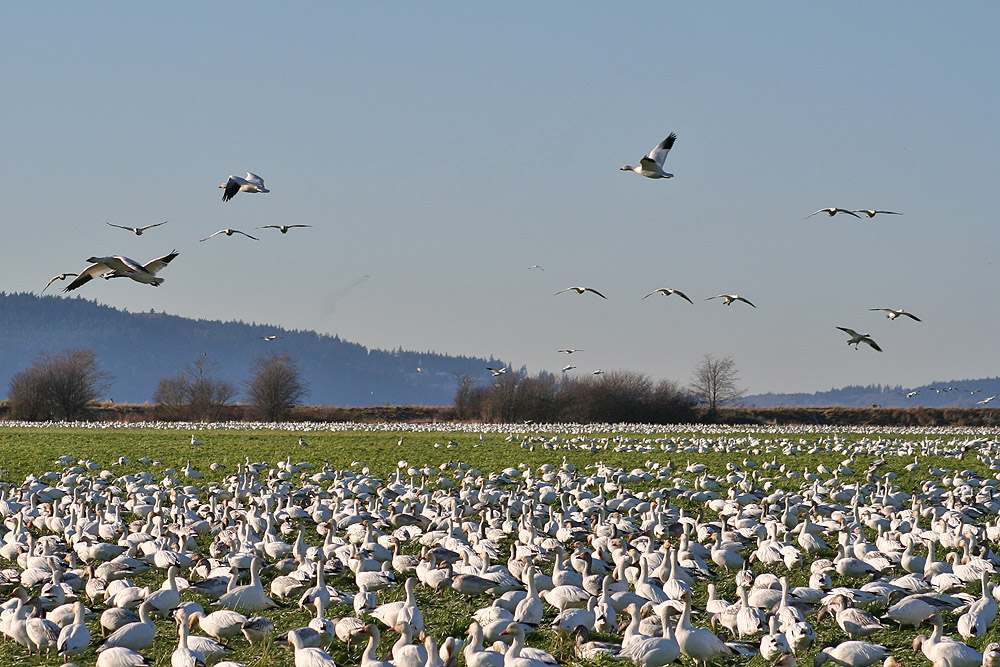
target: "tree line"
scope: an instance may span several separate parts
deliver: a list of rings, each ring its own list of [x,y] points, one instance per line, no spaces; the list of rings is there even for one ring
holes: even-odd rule
[[[462,376],[454,400],[458,420],[503,423],[526,421],[545,422],[670,423],[691,422],[703,415],[697,410],[701,406],[707,408],[706,418],[713,419],[719,407],[739,399],[746,391],[738,386],[738,372],[732,359],[706,355],[696,368],[690,384],[686,387],[675,381],[663,380],[655,383],[648,376],[634,371],[618,370],[589,376],[556,378],[553,374],[544,372],[532,377],[519,373],[506,373],[495,376],[493,383],[484,387],[474,376]]]
[[[11,418],[32,421],[81,419],[87,417],[109,387],[113,378],[99,366],[96,354],[89,349],[71,349],[52,354],[41,352],[28,368],[15,374],[9,383],[7,405]],[[173,375],[160,378],[153,396],[159,418],[166,420],[210,421],[219,419],[237,394],[237,387],[231,382],[217,378],[215,364],[203,355]],[[284,421],[307,394],[308,388],[295,361],[287,354],[272,353],[257,358],[251,366],[248,380],[244,383],[249,411],[254,417],[266,421]]]

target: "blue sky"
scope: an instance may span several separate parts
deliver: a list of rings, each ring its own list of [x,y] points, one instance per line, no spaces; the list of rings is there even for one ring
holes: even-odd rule
[[[13,5],[0,26],[4,99],[2,290],[37,291],[56,273],[83,270],[90,255],[124,254],[143,261],[179,250],[158,290],[129,281],[93,281],[75,293],[119,308],[316,330],[372,346],[498,357],[531,371],[558,371],[568,359],[555,350],[575,346],[577,373],[622,368],[686,382],[703,354],[731,355],[751,392],[815,391],[850,384],[905,384],[1000,375],[996,359],[998,251],[994,197],[1000,166],[1000,76],[993,32],[1000,23],[1000,6],[993,2],[941,3],[548,3],[173,3],[153,6],[123,3],[60,4],[58,14]],[[671,131],[679,136],[665,168],[677,177],[659,182],[617,169],[640,158]],[[222,202],[219,183],[249,170],[261,175],[272,192]],[[864,219],[805,215],[824,206],[889,209],[905,214]],[[849,349],[838,325],[872,333],[885,352]],[[696,303],[642,296],[659,286],[681,289]],[[875,307],[906,308],[924,321],[888,321]],[[704,298],[734,291],[755,302],[757,309]],[[554,292],[571,285],[592,285],[609,299]],[[197,241],[222,227],[236,227],[261,238],[223,237]],[[138,238],[104,223],[140,226],[170,221]],[[281,223],[314,225],[285,235],[255,227]]]

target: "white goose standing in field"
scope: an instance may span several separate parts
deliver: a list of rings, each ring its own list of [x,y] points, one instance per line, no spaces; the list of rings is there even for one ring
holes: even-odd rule
[[[680,652],[694,660],[696,664],[707,665],[729,656],[733,655],[733,650],[708,629],[693,627],[690,622],[691,603],[689,594],[685,594],[683,598],[684,608],[675,628],[675,636],[679,646]]]
[[[853,641],[841,642],[836,646],[821,649],[814,657],[814,667],[818,667],[830,660],[841,667],[866,667],[889,657],[889,653],[885,647],[865,641]]]
[[[240,192],[253,193],[268,193],[269,191],[264,185],[263,179],[259,176],[251,172],[247,172],[246,177],[242,178],[231,174],[226,182],[218,187],[224,189],[224,193],[222,198],[224,202],[231,200],[234,196]]]
[[[61,629],[57,642],[57,651],[59,655],[66,657],[84,655],[89,645],[91,637],[90,632],[85,623],[85,608],[82,601],[77,601],[74,607],[75,615],[73,623]]]
[[[152,663],[148,662],[142,655],[131,649],[124,647],[113,647],[100,653],[96,662],[95,667],[151,667]]]
[[[250,569],[250,583],[236,587],[219,598],[216,603],[220,606],[240,611],[256,612],[279,607],[265,592],[260,579],[260,572],[262,565],[261,558],[254,556],[251,562]]]
[[[115,647],[124,647],[136,652],[144,650],[152,645],[156,631],[155,624],[151,618],[149,612],[152,605],[148,600],[139,605],[139,621],[123,625],[106,638],[98,651],[103,652]]]
[[[625,165],[620,168],[621,171],[632,171],[648,178],[655,179],[668,179],[673,177],[673,174],[663,171],[663,165],[668,154],[675,142],[677,137],[675,133],[671,133],[668,137],[654,147],[649,154],[641,159],[639,166]]]

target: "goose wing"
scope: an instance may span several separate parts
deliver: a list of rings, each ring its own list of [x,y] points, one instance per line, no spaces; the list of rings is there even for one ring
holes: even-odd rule
[[[262,191],[266,191],[263,180],[260,176],[255,174],[251,172],[247,172],[245,180],[248,184],[254,185]]]
[[[139,230],[144,232],[146,230],[166,224],[167,221],[162,221],[164,222],[147,225],[143,227],[139,228]]]
[[[239,191],[241,186],[240,179],[238,181],[237,177],[231,175],[226,183],[222,199],[225,202],[231,200]]]
[[[67,292],[77,289],[91,280],[109,271],[109,267],[102,262],[95,262],[82,272],[68,285],[62,291]]]
[[[161,270],[180,253],[175,250],[169,254],[152,260],[143,266],[142,268],[147,272],[154,275]]]
[[[129,231],[134,233],[136,230],[135,228],[124,226],[118,225],[108,222],[107,223],[108,225],[117,228]]]
[[[851,336],[853,337],[857,336],[859,337],[862,335],[852,329],[838,326],[836,328],[847,333]]]
[[[642,162],[644,167],[647,167],[646,161],[650,159],[658,169],[662,169],[665,160],[676,139],[676,134],[672,133],[656,146]]]

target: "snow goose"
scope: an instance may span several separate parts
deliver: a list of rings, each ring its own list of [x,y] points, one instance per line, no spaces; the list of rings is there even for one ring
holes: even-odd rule
[[[662,167],[668,154],[675,142],[677,137],[675,133],[671,133],[667,138],[655,146],[653,150],[641,160],[639,166],[625,165],[620,168],[621,171],[632,171],[648,178],[657,179],[665,179],[672,178],[674,174],[665,172]]]
[[[404,621],[396,624],[393,629],[401,635],[392,647],[392,662],[397,667],[423,667],[427,660],[428,653],[425,647],[419,644],[414,644],[413,640],[415,632],[413,626]]]
[[[107,637],[98,650],[102,652],[115,647],[124,647],[134,651],[141,651],[152,645],[156,630],[155,624],[151,618],[149,612],[152,605],[149,601],[144,601],[139,608],[139,620],[120,627]]]
[[[251,580],[249,584],[238,586],[218,599],[217,605],[239,611],[255,612],[278,607],[276,603],[265,594],[260,578],[260,572],[262,565],[261,559],[255,556],[251,561],[250,574]]]
[[[830,614],[834,616],[836,622],[851,640],[861,637],[866,637],[883,629],[881,623],[871,614],[865,611],[851,606],[847,596],[839,594],[832,597],[820,610],[817,615],[817,623],[824,614]]]
[[[482,626],[476,621],[471,621],[466,633],[469,639],[463,648],[463,653],[467,667],[502,667],[504,660],[504,654],[491,650],[484,649],[484,638]]]
[[[126,277],[138,282],[158,287],[165,280],[155,275],[179,254],[174,251],[169,254],[155,259],[143,265],[127,257],[120,255],[101,257],[92,256],[86,260],[92,264],[82,272],[62,291],[67,292],[75,290],[96,277],[102,277],[107,279],[117,277]]]
[[[661,288],[654,290],[643,297],[645,299],[655,294],[661,294],[665,296],[676,295],[687,301],[693,305],[693,301],[685,294],[679,290],[668,288]]]
[[[140,236],[149,229],[166,224],[167,221],[139,227],[132,227],[117,225],[109,222],[105,223],[110,226],[129,231],[138,236]]]
[[[769,620],[769,632],[763,635],[760,642],[760,655],[768,662],[773,662],[782,655],[790,652],[791,648],[785,634],[778,632],[777,623],[777,617],[772,615]]]
[[[885,647],[865,641],[846,641],[836,646],[823,648],[814,657],[814,667],[818,667],[828,661],[833,662],[841,667],[867,667],[888,657],[889,653]]]
[[[320,648],[305,646],[300,635],[300,630],[296,629],[288,633],[288,639],[290,644],[294,650],[294,661],[295,667],[336,667],[334,660],[328,653]]]
[[[821,213],[827,213],[831,217],[839,213],[851,215],[857,218],[861,218],[856,213],[850,210],[838,208],[839,207],[826,207],[818,210],[804,218],[805,219]]]
[[[251,172],[247,172],[246,178],[242,178],[231,174],[226,182],[218,187],[224,189],[224,193],[222,198],[224,202],[231,200],[238,192],[257,193],[267,193],[270,191],[264,187],[263,179],[259,176]]]
[[[190,627],[197,623],[202,631],[222,643],[227,643],[233,638],[240,635],[244,626],[249,619],[241,613],[228,609],[215,610],[207,615],[202,612],[195,612],[188,615],[187,620]]]
[[[1000,667],[1000,643],[996,642],[990,642],[984,649],[982,667]]]
[[[878,214],[901,215],[901,213],[884,210],[864,209],[859,209],[852,211],[855,213],[863,213],[870,219],[874,217]]]
[[[643,667],[660,667],[675,661],[680,653],[680,647],[674,635],[674,626],[668,622],[667,614],[673,609],[669,604],[662,604],[660,608],[660,619],[662,627],[662,635],[659,637],[639,638],[631,642],[627,648],[623,647],[619,654],[620,657],[626,658]]]
[[[83,655],[89,646],[91,637],[90,632],[85,623],[85,608],[82,601],[76,601],[75,606],[75,615],[74,622],[61,629],[57,642],[57,651],[59,655],[66,657],[74,655]]]
[[[149,667],[153,664],[149,662],[142,655],[131,649],[119,646],[120,647],[112,647],[100,653],[96,662],[96,667]]]
[[[61,630],[57,624],[50,620],[37,617],[30,617],[25,622],[25,632],[29,641],[29,654],[31,651],[31,646],[34,646],[38,656],[41,656],[43,649],[47,656],[52,649],[57,647],[58,638]]]
[[[244,232],[240,230],[231,228],[225,228],[215,232],[207,237],[200,239],[201,242],[206,241],[220,234],[224,234],[227,236],[231,236],[234,234],[241,234],[253,240],[259,240],[258,238]]]
[[[512,623],[500,634],[506,636],[511,637],[511,643],[509,648],[504,655],[504,667],[550,667],[552,663],[546,661],[538,658],[527,657],[523,654],[526,648],[524,645],[524,629],[520,624]]]
[[[882,311],[887,313],[887,319],[894,320],[901,316],[905,316],[919,322],[923,320],[901,308],[897,310],[889,308],[871,308],[872,311]]]
[[[559,291],[554,294],[557,295],[561,293],[570,291],[574,291],[578,294],[583,294],[586,292],[591,292],[601,297],[602,298],[607,299],[607,297],[595,289],[589,287],[583,286],[571,286]]]
[[[854,345],[857,350],[860,343],[865,343],[877,351],[881,352],[882,350],[870,336],[869,333],[861,334],[852,329],[838,326],[836,328],[848,334],[850,338],[847,342],[848,345]]]
[[[942,635],[943,623],[939,614],[935,613],[932,620],[933,630],[930,636],[918,635],[913,640],[914,650],[920,649],[927,659],[931,661],[935,667],[979,667],[983,661],[983,655],[964,643]]]
[[[52,283],[58,280],[64,280],[71,276],[77,276],[77,273],[60,273],[49,280],[45,287],[41,291],[40,293],[44,292]]]
[[[305,228],[312,227],[311,225],[303,224],[292,224],[290,225],[265,225],[256,228],[260,229],[267,228],[271,228],[278,229],[282,234],[286,234],[289,229],[296,228]]]
[[[676,625],[675,636],[681,653],[694,660],[696,665],[700,664],[707,665],[733,654],[733,650],[708,629],[693,627],[690,622],[690,595],[683,595],[684,609]]]
[[[724,299],[724,305],[731,305],[735,301],[742,301],[755,308],[755,305],[745,298],[737,294],[721,294],[705,299],[710,300],[719,298]]]
[[[366,647],[362,655],[361,663],[361,667],[396,667],[390,662],[378,659],[376,653],[381,637],[380,632],[376,626],[372,624],[366,624],[363,629],[363,633],[369,637]]]

